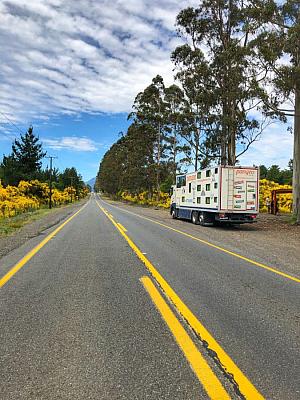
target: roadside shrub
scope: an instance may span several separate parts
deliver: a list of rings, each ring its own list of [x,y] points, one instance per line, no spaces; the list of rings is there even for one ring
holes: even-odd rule
[[[271,201],[271,198],[272,190],[279,189],[292,189],[292,186],[288,185],[281,185],[272,181],[270,181],[266,179],[262,179],[261,181],[260,179],[260,211],[265,212],[267,211],[266,201],[268,197]],[[278,203],[279,211],[288,213],[292,211],[292,194],[279,194],[278,197]]]
[[[49,200],[49,194],[50,190],[48,184],[37,180],[33,180],[29,181],[20,181],[18,186],[8,186],[4,188],[0,182],[0,218],[5,218],[14,216],[18,214],[38,209],[42,206],[47,205]],[[88,193],[88,189],[84,188],[79,191],[79,196],[76,196],[76,190],[72,187],[66,187],[63,192],[53,188],[52,195],[53,205],[57,206],[71,202],[80,198],[84,198]]]
[[[159,201],[157,201],[157,192],[154,192],[151,196],[148,191],[144,191],[140,193],[138,193],[132,194],[126,191],[122,191],[124,192],[121,192],[121,198],[126,201],[129,202],[142,205],[151,206],[156,206],[164,208],[169,208],[170,206],[170,198],[169,194],[162,192],[160,192],[159,197]]]
[[[164,208],[169,208],[171,200],[169,194],[164,192],[160,192],[158,203],[157,200],[157,194],[155,191],[151,196],[148,191],[144,191],[139,193],[131,193],[127,191],[122,191],[117,194],[123,200],[132,203],[149,206],[156,206]],[[289,185],[281,185],[272,181],[261,179],[260,182],[260,193],[259,197],[260,203],[260,212],[267,212],[266,199],[269,198],[271,202],[271,196],[272,190],[277,189],[289,189],[293,188]],[[289,213],[292,209],[292,194],[279,194],[278,197],[278,201],[279,211]]]

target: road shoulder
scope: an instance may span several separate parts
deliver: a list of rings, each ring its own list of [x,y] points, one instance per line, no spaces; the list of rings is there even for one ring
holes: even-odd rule
[[[21,228],[17,230],[12,234],[7,236],[0,237],[0,258],[4,257],[12,251],[20,247],[29,240],[42,234],[46,230],[58,224],[65,219],[75,212],[87,202],[88,198],[72,204],[62,207],[53,209],[49,214],[43,215],[38,219],[34,221],[28,223]]]

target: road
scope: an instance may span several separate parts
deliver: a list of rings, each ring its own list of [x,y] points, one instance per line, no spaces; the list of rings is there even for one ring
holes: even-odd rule
[[[179,229],[143,217],[137,207],[130,212],[93,195],[87,204],[72,218],[32,239],[0,260],[0,347],[1,399],[223,399],[232,398],[293,400],[300,399],[300,341],[300,311],[299,278],[278,273],[250,260],[241,258],[236,254],[201,240],[201,227],[195,226],[195,236],[185,233],[181,224]]]

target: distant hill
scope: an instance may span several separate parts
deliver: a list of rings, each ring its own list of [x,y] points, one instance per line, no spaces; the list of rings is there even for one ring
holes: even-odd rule
[[[96,177],[93,178],[86,182],[86,184],[90,185],[92,189],[94,189],[95,181],[96,181]]]

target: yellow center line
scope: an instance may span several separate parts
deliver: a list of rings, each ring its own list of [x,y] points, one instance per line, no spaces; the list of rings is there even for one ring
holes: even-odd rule
[[[125,232],[127,232],[127,229],[120,223],[118,223],[118,226]]]
[[[62,230],[64,226],[68,223],[84,209],[88,203],[86,203],[83,207],[70,217],[51,233],[42,241],[35,247],[30,251],[12,268],[0,279],[0,288],[4,286],[26,263],[43,247],[53,238],[54,238],[57,233]]]
[[[199,238],[180,230],[171,227],[167,225],[157,221],[153,220],[152,219],[132,212],[116,206],[112,204],[108,203],[111,207],[114,207],[121,211],[134,215],[142,219],[146,220],[180,234],[190,238],[201,243],[225,253],[240,259],[263,269],[264,269],[293,281],[300,283],[300,279],[289,274],[287,274],[281,271],[261,263],[255,261],[239,254],[221,247],[205,240]],[[102,199],[101,201],[105,203]]]
[[[216,400],[230,400],[230,397],[225,390],[221,383],[216,376],[181,324],[163,298],[149,277],[144,276],[140,280],[166,323],[191,366],[200,382],[211,399]]]
[[[172,302],[178,311],[188,323],[198,336],[204,341],[208,343],[208,347],[216,353],[222,366],[226,372],[233,375],[235,381],[239,387],[240,392],[249,400],[263,400],[263,397],[245,375],[238,367],[230,357],[217,342],[205,327],[201,323],[192,312],[180,298],[163,277],[148,259],[122,229],[116,223],[96,200],[98,206],[101,210],[118,230],[127,242],[155,279],[167,296]]]

